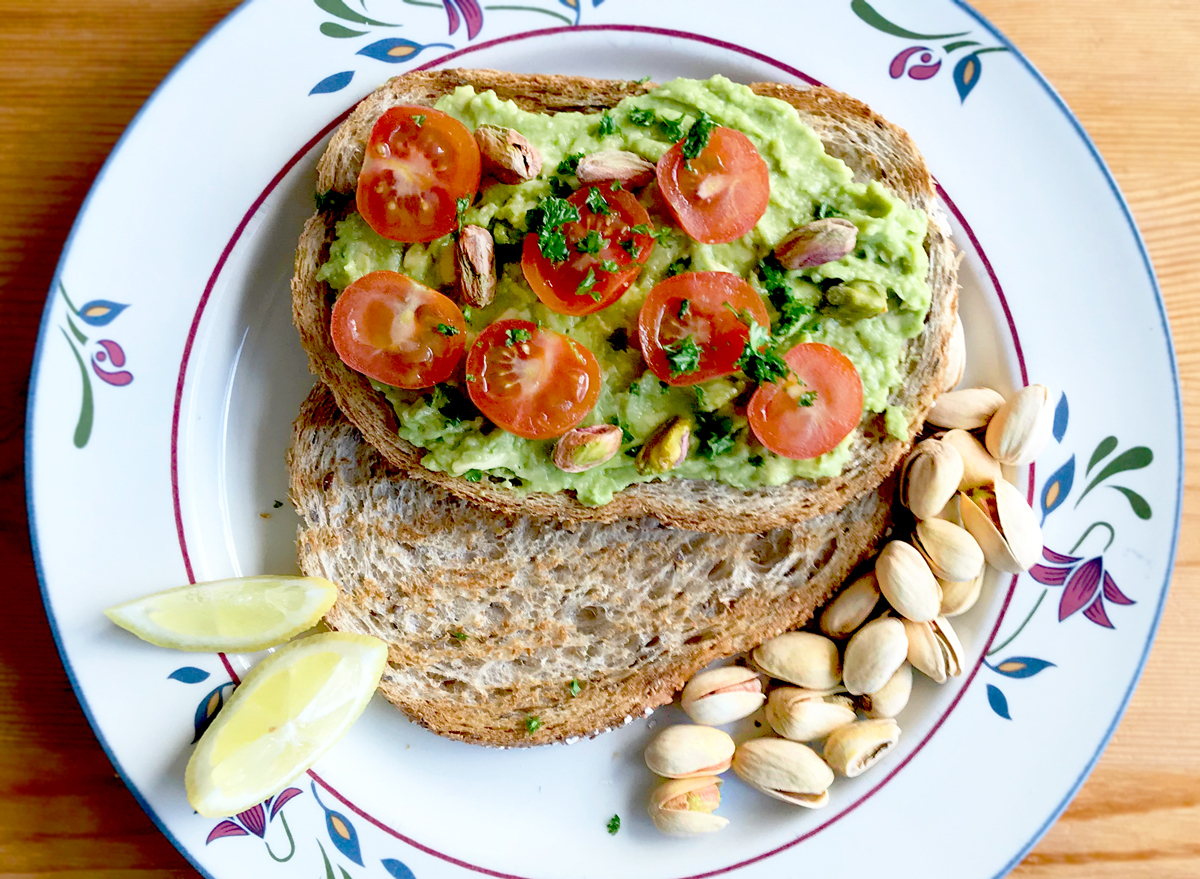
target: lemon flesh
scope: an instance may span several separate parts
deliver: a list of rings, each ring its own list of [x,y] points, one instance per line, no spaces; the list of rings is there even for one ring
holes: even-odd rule
[[[157,593],[110,608],[104,612],[114,623],[153,644],[185,651],[212,652],[250,652],[277,645],[315,625],[334,603],[337,595],[337,586],[324,578],[284,576],[258,576],[199,583]]]
[[[189,802],[198,813],[209,818],[225,817],[242,812],[281,790],[311,766],[340,739],[365,708],[378,685],[387,662],[387,644],[372,636],[332,632],[307,637],[283,646],[252,669],[202,737],[187,765],[185,781]]]

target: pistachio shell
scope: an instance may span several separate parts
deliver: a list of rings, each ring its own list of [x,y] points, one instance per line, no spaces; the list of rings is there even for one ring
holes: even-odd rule
[[[753,651],[752,658],[755,665],[770,676],[808,689],[827,690],[834,688],[841,682],[841,666],[837,646],[830,639],[814,633],[804,632],[790,632],[778,636],[762,644]]]
[[[875,570],[881,592],[895,610],[902,616],[910,620],[925,621],[935,618],[940,608],[941,600],[940,587],[924,559],[914,547],[901,541],[893,540],[886,545],[877,559]]]
[[[517,184],[532,179],[540,174],[543,162],[540,152],[522,135],[514,129],[491,125],[481,125],[475,131],[475,137],[478,144],[485,169],[500,182],[507,184]]]
[[[833,771],[817,753],[805,745],[784,739],[768,738],[756,738],[745,742],[739,746],[733,760],[733,770],[744,782],[774,798],[813,809],[827,804],[827,791],[834,778]]]
[[[908,642],[903,624],[898,618],[884,617],[867,624],[854,634],[846,648],[843,666],[843,682],[848,692],[854,695],[872,693],[882,688],[905,661],[908,649]]]
[[[1008,482],[1001,480],[991,485],[960,493],[960,510],[964,526],[978,542],[988,563],[999,570],[1009,573],[1022,573],[1037,563],[1043,547],[1041,527],[1035,514],[1023,495]]]
[[[839,218],[823,218],[793,230],[777,245],[774,254],[784,268],[793,270],[814,266],[841,259],[854,250],[858,230],[853,222]]]
[[[821,615],[819,625],[822,632],[831,638],[840,639],[848,637],[865,622],[878,603],[880,593],[875,572],[871,570],[863,574],[842,590],[825,608]]]
[[[772,691],[767,703],[766,716],[768,723],[775,732],[784,738],[800,742],[812,741],[824,737],[835,728],[854,721],[855,715],[853,708],[845,704],[842,697],[825,695],[820,692],[791,687],[779,687]]]
[[[691,679],[682,691],[680,699],[682,708],[694,722],[711,726],[719,726],[748,716],[756,711],[766,700],[759,675],[751,669],[739,666],[728,666],[699,673]]]
[[[475,225],[466,225],[460,231],[454,252],[455,264],[459,288],[462,298],[466,304],[480,307],[488,305],[493,299],[497,283],[493,237],[486,228]]]
[[[894,717],[906,707],[910,697],[912,686],[912,668],[906,661],[881,689],[874,693],[859,696],[855,701],[856,706],[869,718],[877,718]]]
[[[628,151],[608,150],[587,155],[580,159],[576,169],[576,176],[580,183],[585,185],[609,181],[619,181],[625,188],[634,189],[647,185],[655,176],[655,165],[637,154]]]
[[[940,580],[960,581],[973,579],[984,569],[984,554],[978,543],[968,531],[950,522],[940,519],[931,519],[917,523],[912,540],[915,547],[926,561],[935,577]]]
[[[898,743],[901,729],[891,717],[859,721],[836,730],[827,738],[823,751],[826,760],[833,770],[846,777],[857,777],[877,762]]]
[[[942,616],[932,621],[918,623],[910,621],[903,622],[908,638],[908,662],[937,683],[944,683],[948,678],[961,675],[963,651],[960,641],[949,622]]]
[[[982,443],[973,435],[966,430],[954,429],[947,432],[940,437],[943,443],[953,446],[959,453],[964,465],[962,477],[959,484],[959,489],[964,490],[990,484],[1003,478],[1000,464],[988,452]]]
[[[644,756],[646,764],[652,772],[667,778],[684,778],[719,774],[729,768],[736,744],[727,733],[709,726],[681,724],[664,728],[647,746]]]
[[[716,805],[720,800],[719,786],[723,781],[712,775],[667,781],[652,792],[648,811],[653,823],[661,832],[674,836],[687,837],[720,830],[729,824],[728,819],[714,814],[710,808],[712,796],[711,787],[716,786]]]
[[[937,515],[955,495],[963,478],[963,461],[956,448],[938,439],[930,438],[917,444],[906,459],[901,472],[899,491],[901,503],[908,507],[918,519],[928,519]]]
[[[1011,395],[989,422],[985,438],[988,451],[1002,464],[1021,465],[1031,463],[1045,447],[1050,438],[1054,416],[1048,388],[1040,384],[1033,384],[1018,390]]]
[[[941,608],[941,616],[952,617],[966,613],[974,606],[981,594],[982,586],[986,573],[986,565],[978,576],[970,580],[964,581],[939,581],[943,596]]]
[[[604,424],[571,429],[558,439],[553,450],[552,460],[556,467],[565,472],[578,473],[599,466],[614,457],[620,449],[623,435],[622,429],[616,425]]]
[[[1004,397],[994,390],[989,388],[973,388],[953,391],[939,395],[927,417],[928,422],[939,427],[972,430],[985,426],[994,414],[1004,404]]]
[[[954,325],[946,356],[946,364],[942,387],[943,391],[949,391],[961,382],[965,370],[966,354],[965,334],[960,315],[956,313]]]

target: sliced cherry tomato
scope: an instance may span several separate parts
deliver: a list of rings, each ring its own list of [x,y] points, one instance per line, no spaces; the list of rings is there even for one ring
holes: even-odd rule
[[[833,449],[852,431],[862,418],[863,390],[861,378],[853,363],[837,349],[821,343],[801,343],[789,350],[783,357],[793,373],[779,382],[760,385],[751,398],[747,413],[751,428],[756,437],[772,452],[793,459],[813,458]]]
[[[332,310],[331,331],[334,346],[340,358],[353,369],[386,384],[409,389],[429,387],[450,377],[465,350],[465,320],[458,306],[444,295],[396,272],[376,270],[351,284],[338,298]]]
[[[357,209],[373,230],[390,239],[405,242],[431,241],[454,230],[457,225],[457,199],[474,196],[479,187],[481,174],[481,157],[475,138],[467,128],[448,114],[428,107],[392,107],[380,117],[371,132],[357,186]]]
[[[600,368],[593,354],[583,345],[562,334],[540,328],[531,321],[508,319],[491,324],[481,333],[467,355],[466,380],[469,396],[483,414],[506,431],[530,439],[546,439],[559,436],[582,421],[595,405],[601,389]]]
[[[708,144],[697,157],[685,162],[682,150],[684,141],[675,144],[659,160],[656,171],[657,181],[666,202],[682,228],[697,241],[708,244],[724,243],[736,240],[754,228],[767,208],[770,192],[769,172],[766,164],[750,140],[741,131],[717,126],[711,131]]]
[[[567,259],[556,263],[542,254],[537,233],[530,233],[525,239],[522,260],[523,273],[531,288],[543,303],[557,312],[570,315],[584,315],[600,310],[615,302],[636,279],[641,267],[654,248],[654,236],[634,232],[632,227],[641,225],[648,229],[649,219],[647,212],[630,192],[623,190],[613,190],[609,184],[599,186],[585,186],[566,199],[579,210],[581,221],[565,223],[561,228],[565,239]],[[598,207],[597,198],[601,198],[609,213],[594,211],[588,207],[589,200]]]
[[[749,329],[739,316],[746,312],[761,326],[769,326],[769,315],[760,297],[744,279],[729,272],[696,272],[680,274],[663,280],[650,291],[639,312],[638,331],[641,348],[649,368],[657,377],[671,385],[689,385],[734,372],[749,339]]]

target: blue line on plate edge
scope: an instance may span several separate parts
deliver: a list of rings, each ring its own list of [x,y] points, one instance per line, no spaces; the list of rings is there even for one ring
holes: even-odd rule
[[[1175,395],[1177,456],[1180,477],[1177,481],[1176,491],[1175,520],[1165,578],[1159,601],[1140,660],[1113,720],[1103,735],[1096,750],[1073,785],[1034,835],[993,878],[1000,879],[1018,865],[1063,813],[1092,771],[1123,717],[1143,671],[1160,623],[1174,568],[1181,520],[1183,481],[1183,453],[1184,443],[1181,393],[1173,342],[1160,289],[1146,246],[1125,199],[1105,161],[1078,119],[1055,89],[1008,38],[964,0],[951,0],[959,7],[1005,45],[1042,87],[1072,125],[1099,167],[1126,219],[1143,260],[1154,293],[1162,324]]]
[[[125,142],[137,128],[143,116],[157,101],[170,82],[209,41],[237,16],[256,0],[244,0],[196,43],[180,60],[152,92],[119,137],[101,168],[81,205],[66,239],[52,278],[50,289],[41,319],[29,381],[26,410],[25,449],[26,503],[34,565],[52,636],[70,684],[76,695],[85,716],[106,756],[135,800],[159,830],[194,869],[207,879],[215,879],[170,830],[132,780],[116,757],[94,716],[69,660],[51,604],[44,575],[37,533],[33,491],[33,421],[38,374],[42,358],[45,354],[44,340],[56,296],[56,291],[73,242],[89,206],[111,165],[119,154]]]
[[[44,351],[44,339],[61,273],[76,234],[89,205],[120,149],[167,85],[201,48],[255,0],[244,0],[191,48],[155,89],[117,140],[81,205],[58,260],[40,324],[30,377],[26,414],[25,448],[26,502],[34,564],[52,636],[77,699],[104,752],[135,799],[155,825],[195,869],[208,879],[215,879],[196,860],[167,827],[121,766],[93,715],[68,658],[53,612],[46,586],[37,537],[32,488],[33,468],[33,417],[38,371]],[[1122,718],[1143,671],[1161,619],[1173,571],[1178,542],[1183,486],[1183,419],[1179,380],[1172,338],[1160,290],[1145,244],[1128,206],[1109,169],[1089,135],[1061,97],[1036,68],[1008,38],[964,0],[951,0],[1010,50],[1062,111],[1097,163],[1131,229],[1151,283],[1162,324],[1175,393],[1179,471],[1176,493],[1176,516],[1164,584],[1143,652],[1117,713],[1078,779],[1029,842],[995,875],[995,879],[1006,875],[1022,860],[1061,815],[1090,774]]]

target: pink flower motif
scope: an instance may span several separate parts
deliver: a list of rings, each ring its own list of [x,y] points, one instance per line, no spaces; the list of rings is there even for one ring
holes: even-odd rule
[[[1109,572],[1105,570],[1102,555],[1085,561],[1080,557],[1066,555],[1044,548],[1043,556],[1051,565],[1039,564],[1030,569],[1030,574],[1036,581],[1048,586],[1066,586],[1060,599],[1058,616],[1061,622],[1082,609],[1085,617],[1099,626],[1110,629],[1114,628],[1104,605],[1105,600],[1118,605],[1128,606],[1136,603],[1120,590]]]
[[[275,798],[272,806],[272,797],[240,813],[232,819],[226,819],[215,826],[206,839],[206,845],[217,839],[234,836],[246,836],[252,834],[260,838],[265,838],[267,825],[290,799],[303,792],[299,789],[293,787],[286,789]]]
[[[932,78],[940,69],[942,61],[933,62],[933,55],[929,48],[924,46],[915,46],[902,51],[894,57],[889,66],[890,78],[897,79],[901,77],[907,72],[909,78],[920,81]],[[914,56],[918,56],[915,63],[909,68],[909,62]]]

